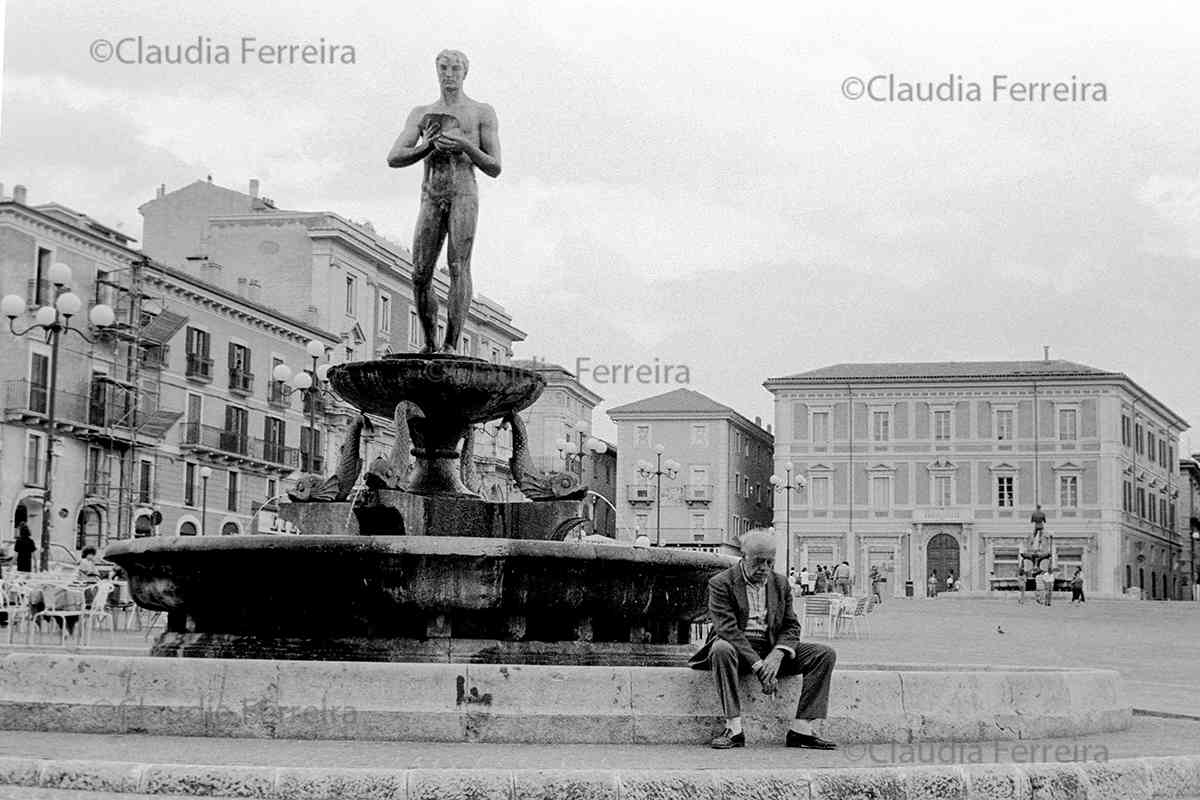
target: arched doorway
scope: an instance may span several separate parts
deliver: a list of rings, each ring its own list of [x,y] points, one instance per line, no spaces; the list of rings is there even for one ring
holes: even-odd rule
[[[103,523],[103,511],[95,505],[85,505],[78,511],[77,522],[76,549],[82,551],[82,549],[89,546],[101,549],[102,545]]]
[[[181,536],[195,536],[198,532],[196,525],[190,521],[185,521],[180,524],[178,534]]]
[[[945,533],[938,533],[929,540],[927,547],[927,576],[933,575],[936,569],[939,590],[945,588],[945,581],[950,572],[954,573],[956,580],[961,577],[959,561],[960,550],[958,542],[952,535]]]

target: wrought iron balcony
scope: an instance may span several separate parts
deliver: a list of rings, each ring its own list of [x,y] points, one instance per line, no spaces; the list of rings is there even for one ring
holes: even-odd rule
[[[239,369],[231,369],[229,372],[229,387],[231,391],[246,394],[250,394],[253,389],[253,385],[254,375],[248,371]]]
[[[212,458],[238,463],[244,466],[270,472],[288,473],[300,467],[299,449],[245,435],[239,432],[193,422],[181,424],[181,449],[204,453]]]
[[[84,440],[131,441],[135,432],[141,440],[160,440],[181,413],[164,409],[139,410],[134,432],[128,427],[134,410],[132,397],[125,393],[95,390],[95,384],[87,384],[85,392],[57,391],[55,399],[55,427]],[[7,381],[4,387],[4,420],[44,427],[48,419],[49,395],[47,386],[23,379]]]
[[[213,376],[213,359],[203,354],[198,354],[188,353],[186,361],[185,377],[197,380],[207,381],[211,381]]]

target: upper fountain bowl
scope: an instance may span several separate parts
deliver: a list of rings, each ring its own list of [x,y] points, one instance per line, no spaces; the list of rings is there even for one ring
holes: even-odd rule
[[[433,410],[454,410],[452,415],[472,424],[484,423],[527,408],[539,397],[545,387],[545,378],[532,371],[473,358],[448,354],[390,354],[381,359],[338,364],[329,369],[328,378],[333,389],[345,400],[366,413],[391,418],[398,403],[403,399],[414,403],[428,414]]]

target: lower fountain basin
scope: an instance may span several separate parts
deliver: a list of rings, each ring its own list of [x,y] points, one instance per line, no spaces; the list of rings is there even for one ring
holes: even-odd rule
[[[214,538],[148,538],[113,544],[105,555],[128,572],[133,599],[146,608],[168,612],[168,628],[155,653],[227,657],[369,660],[410,660],[402,643],[471,639],[526,644],[545,643],[634,646],[687,644],[692,623],[705,616],[708,579],[734,562],[730,557],[691,552],[572,542],[432,536],[249,536]]]

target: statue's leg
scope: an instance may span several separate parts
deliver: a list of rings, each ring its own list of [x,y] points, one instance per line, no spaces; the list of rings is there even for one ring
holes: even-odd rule
[[[447,215],[442,203],[423,195],[421,201],[414,234],[413,255],[414,272],[413,278],[418,317],[424,336],[424,345],[421,352],[428,353],[436,352],[436,327],[438,307],[433,278],[438,255],[447,233]]]
[[[473,296],[470,263],[478,211],[477,197],[459,195],[453,202],[449,217],[449,235],[447,247],[447,264],[451,279],[448,300],[448,321],[446,338],[442,352],[456,352],[463,326]]]

